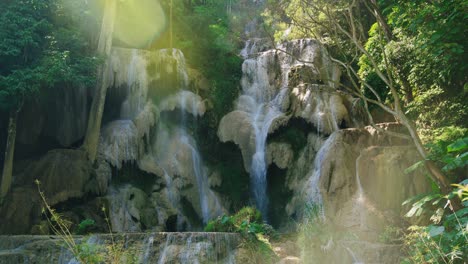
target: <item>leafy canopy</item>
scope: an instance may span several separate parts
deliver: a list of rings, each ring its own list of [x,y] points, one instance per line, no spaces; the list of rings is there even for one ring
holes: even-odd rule
[[[3,1],[0,5],[0,58],[0,110],[12,110],[19,109],[26,100],[39,93],[40,89],[45,87],[68,86],[91,86],[95,79],[95,69],[99,60],[91,55],[92,50],[87,40],[78,26],[65,10],[65,0],[21,0],[17,1]]]

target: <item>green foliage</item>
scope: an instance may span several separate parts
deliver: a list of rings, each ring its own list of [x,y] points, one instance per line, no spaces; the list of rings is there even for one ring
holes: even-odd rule
[[[16,110],[21,107],[26,100],[39,93],[42,88],[85,86],[94,85],[95,77],[95,70],[99,60],[90,54],[89,42],[73,22],[71,17],[64,11],[63,3],[68,0],[21,0],[19,1],[5,1],[0,4],[0,52],[0,109],[7,110]]]
[[[456,126],[466,128],[466,122],[468,110],[468,106],[466,102],[468,101],[468,93],[461,90],[463,88],[450,85],[444,87],[433,85],[428,88],[415,85],[413,86],[419,89],[415,89],[416,95],[413,101],[407,105],[407,114],[415,120],[419,129],[424,137],[430,139],[436,131],[448,127]]]
[[[253,263],[272,263],[276,260],[276,256],[271,247],[269,240],[274,234],[274,231],[272,227],[262,222],[262,217],[260,212],[256,209],[252,207],[244,207],[232,216],[227,216],[225,215],[214,220],[209,221],[205,228],[205,232],[234,232],[242,234],[242,240],[241,247],[247,250]]]
[[[401,88],[401,94],[411,93],[415,100],[406,100],[407,114],[415,120],[418,127],[425,137],[431,137],[433,130],[449,126],[455,126],[466,127],[466,121],[468,117],[468,95],[464,88],[467,68],[466,62],[467,56],[464,50],[468,45],[468,40],[463,36],[467,34],[466,24],[468,20],[466,13],[468,6],[467,2],[462,0],[450,1],[436,1],[432,3],[425,1],[407,1],[398,0],[386,2],[384,14],[393,32],[394,39],[388,42],[381,43],[377,53],[373,53],[378,59],[379,67],[385,68],[385,61],[381,59],[384,53],[390,66],[390,75]],[[371,31],[366,47],[376,40]],[[404,81],[408,89],[403,89]]]
[[[74,257],[84,263],[94,264],[98,264],[103,262],[103,258],[100,254],[101,247],[100,245],[84,242],[81,243],[76,245],[78,254],[78,255]]]
[[[465,0],[443,1],[437,1],[430,3],[421,0],[413,1],[401,1],[395,1],[388,16],[389,22],[396,28],[401,29],[402,33],[409,36],[413,36],[413,42],[419,57],[424,63],[420,69],[415,69],[413,78],[417,78],[419,84],[426,82],[439,84],[443,86],[444,83],[457,83],[459,78],[463,81],[467,69],[466,60],[466,54],[463,49],[468,46],[468,40],[464,37],[467,32],[466,23],[468,19],[466,12],[468,4]]]
[[[389,91],[387,86],[384,82],[381,77],[379,77],[375,68],[371,60],[377,61],[378,65],[378,69],[383,72],[385,72],[386,65],[383,61],[382,49],[385,44],[385,40],[382,34],[381,29],[378,23],[374,23],[369,31],[369,37],[365,45],[366,50],[370,55],[370,57],[364,54],[359,59],[359,69],[358,73],[361,79],[369,85],[375,90],[377,94],[375,94],[363,84],[361,84],[364,95],[368,98],[374,99],[375,100],[379,99],[385,102]]]
[[[82,221],[78,224],[77,234],[85,234],[89,232],[89,229],[95,225],[95,221],[91,219],[86,219]]]
[[[407,214],[406,217],[421,216],[423,212],[430,213],[432,224],[424,226],[412,226],[408,229],[408,233],[404,237],[404,241],[408,256],[402,263],[464,263],[464,258],[468,253],[468,241],[467,237],[468,233],[468,181],[466,180],[460,184],[455,186],[457,187],[451,194],[443,196],[439,194],[433,194],[424,196],[415,203]],[[458,199],[462,200],[460,208],[456,208],[452,203],[458,203]]]
[[[443,165],[442,170],[445,172],[456,174],[458,169],[464,170],[468,164],[468,137],[464,137],[451,142],[443,141],[438,141],[434,143],[428,144],[430,150],[430,154],[428,157],[428,159],[441,163]]]
[[[238,228],[234,225],[232,217],[224,215],[224,216],[218,218],[214,220],[210,220],[204,229],[205,232],[236,232]]]
[[[268,235],[271,229],[268,225],[262,223],[262,217],[259,211],[252,207],[244,207],[232,216],[227,216],[225,215],[214,220],[209,221],[205,229],[206,232],[235,232],[242,233],[261,234]]]
[[[438,141],[447,142],[452,142],[460,138],[468,136],[468,128],[464,128],[456,126],[448,126],[432,130],[431,133],[430,137],[428,137],[424,138],[426,142],[440,142]]]
[[[241,75],[241,66],[242,60],[237,54],[241,41],[237,32],[233,30],[237,22],[233,18],[233,14],[228,13],[228,4],[223,1],[191,1],[187,2],[181,1],[173,1],[173,47],[181,49],[184,53],[190,65],[194,68],[201,70],[201,72],[209,81],[208,93],[206,95],[212,104],[214,115],[210,115],[214,119],[212,123],[216,125],[220,118],[230,111],[233,101],[237,98],[239,91],[239,82]],[[170,39],[166,35],[156,43],[158,48],[161,48],[170,46]],[[168,14],[170,6],[170,1],[163,1],[162,3]]]
[[[403,232],[403,231],[401,228],[393,226],[386,226],[384,230],[379,236],[379,242],[389,244],[393,244],[393,243],[397,244],[401,243],[401,236]]]
[[[377,69],[393,81],[405,103],[406,114],[416,121],[417,127],[424,139],[433,137],[433,132],[438,129],[451,126],[466,127],[466,121],[468,117],[468,95],[465,89],[467,67],[465,62],[467,58],[465,48],[468,44],[467,39],[463,36],[467,33],[466,24],[468,18],[466,14],[467,2],[462,0],[452,1],[436,1],[430,4],[426,1],[410,1],[396,0],[379,3],[392,34],[391,39],[387,38],[377,22],[369,30],[369,36],[365,44],[365,48],[375,63],[365,54],[359,58],[359,74],[364,81],[371,85],[383,101],[389,103],[387,94],[388,88],[377,75]],[[372,99],[377,97],[363,86],[365,96]]]

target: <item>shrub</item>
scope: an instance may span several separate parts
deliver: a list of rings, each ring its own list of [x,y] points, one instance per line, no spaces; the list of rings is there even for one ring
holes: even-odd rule
[[[408,256],[402,263],[464,263],[464,259],[468,254],[468,180],[466,180],[458,185],[453,185],[457,188],[451,194],[443,196],[438,194],[427,195],[413,204],[411,210],[407,213],[407,217],[419,216],[426,211],[430,211],[432,214],[430,218],[432,224],[424,226],[412,226],[408,229],[408,233],[404,237],[404,241]],[[461,200],[461,204],[458,209],[454,204],[458,204],[457,197]]]
[[[225,215],[213,220],[209,221],[205,228],[205,232],[230,232],[258,234],[271,235],[273,229],[268,225],[262,222],[262,216],[260,212],[256,209],[252,207],[244,207],[238,212],[232,216],[227,216]]]
[[[77,234],[85,234],[89,232],[89,229],[95,225],[95,221],[91,219],[86,219],[82,221],[78,224]]]
[[[245,249],[249,252],[249,259],[254,263],[275,263],[277,257],[272,248],[269,239],[275,234],[273,229],[270,225],[263,223],[261,213],[256,209],[252,207],[245,207],[232,216],[227,216],[225,215],[214,220],[209,221],[205,228],[205,232],[231,232],[240,233],[242,237],[241,247]]]

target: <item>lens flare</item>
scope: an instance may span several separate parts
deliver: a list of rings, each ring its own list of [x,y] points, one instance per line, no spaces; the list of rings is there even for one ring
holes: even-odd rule
[[[114,27],[114,39],[120,44],[127,47],[136,48],[143,48],[147,47],[157,38],[163,33],[167,25],[167,20],[159,0],[115,0],[118,1],[117,10]]]

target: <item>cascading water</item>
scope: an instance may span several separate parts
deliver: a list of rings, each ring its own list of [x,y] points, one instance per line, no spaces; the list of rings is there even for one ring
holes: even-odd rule
[[[165,263],[185,263],[189,264],[204,263],[234,264],[236,252],[241,241],[240,234],[226,233],[198,233],[194,232],[176,233],[167,233],[160,232],[156,233],[99,234],[93,235],[89,238],[81,237],[75,237],[76,246],[92,249],[89,253],[99,255],[105,263],[109,263],[118,258],[122,261],[127,262],[144,264]],[[23,263],[43,263],[76,264],[83,263],[76,259],[60,238],[55,236],[15,236],[10,239],[10,243],[1,243],[0,248],[0,264]],[[119,251],[111,251],[107,249],[118,246]]]
[[[179,233],[167,233],[164,245],[160,252],[157,264],[170,263],[191,263],[195,264],[204,263],[216,263],[235,264],[235,249],[238,242],[238,238],[235,234],[225,233],[186,233],[182,235]]]
[[[329,153],[329,151],[335,141],[334,140],[334,135],[332,134],[323,144],[317,153],[314,160],[314,166],[312,171],[306,177],[310,180],[306,186],[305,192],[307,193],[307,200],[309,204],[318,208],[321,216],[323,218],[325,217],[324,212],[322,205],[323,201],[319,186],[320,178],[322,174],[322,165],[324,160]]]
[[[196,148],[194,140],[187,135],[188,134],[183,134],[181,140],[185,144],[188,146],[191,152],[193,167],[194,172],[198,189],[199,196],[203,222],[205,225],[211,219],[222,214],[223,212],[222,208],[218,199],[213,193],[209,187],[208,182],[208,178],[200,154]],[[210,201],[212,201],[213,205],[210,205]]]
[[[222,214],[223,210],[217,197],[209,187],[207,172],[195,141],[189,133],[188,121],[194,120],[205,113],[205,104],[201,97],[186,89],[188,85],[188,76],[184,56],[181,51],[174,49],[167,49],[154,52],[134,49],[113,48],[107,73],[113,86],[109,93],[114,101],[120,101],[121,105],[118,120],[111,121],[104,126],[101,132],[100,154],[108,163],[117,168],[121,168],[123,163],[135,161],[140,169],[157,175],[165,181],[165,193],[172,209],[177,212],[177,229],[182,230],[183,222],[187,220],[181,209],[181,195],[193,202],[194,194],[198,196],[198,202],[193,203],[194,208],[205,224],[210,219]],[[118,189],[111,197],[111,201],[122,195],[123,190]],[[168,215],[157,212],[158,217],[163,223]],[[174,114],[179,114],[180,118],[174,118]],[[187,192],[188,187],[194,191]],[[195,118],[190,120],[189,114]]]
[[[195,176],[200,206],[201,215],[204,225],[211,219],[222,214],[223,210],[217,197],[211,190],[208,183],[208,177],[200,154],[195,141],[187,132],[187,113],[189,113],[196,117],[203,115],[205,110],[202,100],[191,92],[187,90],[182,90],[174,96],[178,99],[178,107],[180,108],[181,118],[180,124],[177,124],[178,136],[181,143],[185,145],[191,156],[193,176]],[[187,76],[185,64],[185,59],[178,64],[182,79],[183,89],[187,86]],[[169,98],[170,101],[175,99]]]
[[[262,41],[257,39],[253,40],[248,40],[245,47],[241,53],[245,60],[242,67],[243,75],[241,82],[243,93],[239,98],[237,104],[237,110],[246,113],[250,120],[254,141],[252,155],[250,158],[250,163],[251,185],[253,197],[257,207],[266,217],[268,210],[268,198],[266,193],[267,183],[267,167],[265,154],[267,138],[272,126],[276,121],[285,116],[284,111],[284,105],[287,104],[287,94],[289,90],[289,74],[292,68],[301,65],[306,65],[311,68],[318,49],[311,40],[299,40],[291,44],[287,44],[280,45],[275,49],[261,52],[256,43]],[[337,126],[328,125],[333,129],[337,129]],[[320,116],[318,122],[322,122]],[[295,54],[291,57],[289,54]]]

